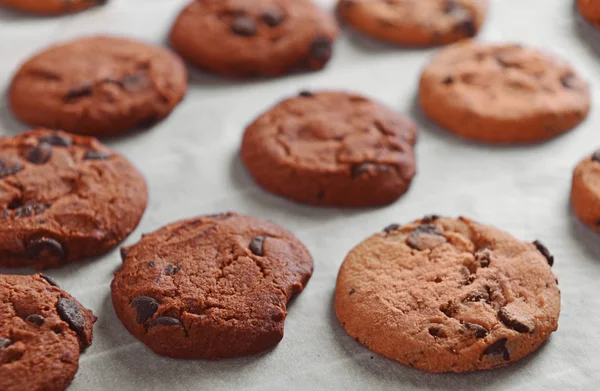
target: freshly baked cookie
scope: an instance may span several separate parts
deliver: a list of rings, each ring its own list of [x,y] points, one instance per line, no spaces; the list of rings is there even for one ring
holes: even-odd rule
[[[337,34],[337,26],[333,17],[321,10],[309,0],[194,0],[180,14],[171,31],[170,41],[175,50],[191,63],[200,68],[230,77],[245,78],[264,76],[278,76],[294,71],[322,69],[330,59]]]
[[[129,331],[158,354],[178,358],[193,358],[216,359],[254,354],[275,346],[283,337],[284,321],[287,315],[286,305],[291,296],[302,292],[312,273],[313,263],[308,250],[290,233],[278,226],[255,218],[227,213],[218,215],[201,217],[173,223],[143,237],[136,245],[122,249],[123,264],[112,282],[112,299],[117,315]]]
[[[21,391],[30,390],[61,391],[66,389],[73,379],[78,369],[79,356],[92,342],[92,328],[97,318],[70,295],[56,286],[52,279],[39,274],[26,276],[8,275],[0,275],[0,389],[4,391]]]
[[[554,259],[540,242],[525,243],[497,229],[476,223],[466,218],[450,219],[430,216],[404,226],[392,225],[362,242],[348,254],[339,272],[335,294],[335,309],[338,319],[349,334],[371,350],[407,365],[430,372],[463,372],[501,367],[518,360],[536,349],[556,330],[560,309],[560,290],[551,269]]]
[[[590,108],[590,94],[588,86],[570,65],[548,54],[516,45],[500,45],[470,41],[455,44],[442,50],[424,70],[420,82],[419,102],[426,115],[446,129],[465,138],[494,143],[527,143],[545,140],[572,129],[585,118]]]
[[[182,61],[169,50],[122,38],[97,36],[86,38],[52,47],[36,55],[25,63],[15,75],[9,90],[9,102],[13,112],[19,119],[31,125],[60,129],[71,132],[99,137],[117,135],[133,128],[148,126],[166,117],[182,99],[187,89],[187,72]]]
[[[415,173],[415,159],[413,149],[417,136],[416,128],[412,121],[380,104],[357,95],[338,92],[311,93],[304,90],[299,96],[284,100],[263,114],[246,129],[241,149],[242,160],[250,173],[259,184],[268,191],[296,201],[319,205],[355,207],[384,205],[394,201],[407,190]]]
[[[43,15],[54,15],[74,12],[89,8],[94,6],[107,4],[108,0],[0,0],[0,6],[5,6],[23,11]]]
[[[600,232],[600,149],[591,155],[583,159],[576,167],[573,174],[571,196],[571,203],[574,211],[578,218],[593,229]]]
[[[338,0],[338,12],[342,20],[360,32],[378,39],[401,45],[423,46],[441,45],[476,36],[483,23],[487,12],[488,0]]]
[[[136,227],[146,207],[147,201],[147,189],[143,177],[126,159],[110,150],[92,138],[45,130],[35,130],[10,138],[0,138],[0,266],[11,267],[31,266],[37,269],[57,266],[89,256],[102,254],[114,247]]]
[[[588,22],[592,24],[598,28],[600,28],[600,3],[596,0],[577,0],[578,9],[580,13]]]

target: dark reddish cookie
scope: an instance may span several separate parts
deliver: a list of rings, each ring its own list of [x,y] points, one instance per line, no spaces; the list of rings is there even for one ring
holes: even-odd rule
[[[53,267],[85,257],[104,253],[117,245],[136,227],[146,207],[147,201],[147,189],[143,177],[126,159],[110,150],[93,138],[40,129],[24,133],[13,138],[0,138],[0,266],[12,267],[31,266],[38,268]]]
[[[600,150],[586,157],[578,163],[573,173],[571,196],[571,204],[576,215],[580,220],[593,229],[600,232]]]
[[[4,6],[27,12],[43,15],[54,15],[70,13],[86,9],[92,7],[106,4],[109,0],[0,0],[0,6]]]
[[[596,0],[577,0],[577,6],[580,13],[589,23],[593,24],[596,28],[600,28],[600,3]]]
[[[287,315],[286,305],[291,296],[302,291],[312,274],[313,262],[308,250],[289,232],[276,225],[254,218],[229,213],[220,215],[201,217],[171,224],[143,237],[136,245],[122,249],[123,265],[116,273],[112,286],[113,304],[119,318],[130,332],[158,354],[179,358],[195,358],[216,359],[254,354],[274,346],[283,338],[284,322]]]
[[[277,76],[298,70],[318,70],[324,67],[332,55],[333,45],[337,35],[337,26],[333,17],[321,10],[309,0],[197,0],[192,2],[181,12],[172,29],[170,40],[175,50],[197,67],[227,76],[241,78],[263,76]]]
[[[335,312],[346,331],[369,349],[407,365],[430,372],[464,372],[502,367],[520,359],[537,349],[557,328],[560,311],[560,293],[557,281],[551,270],[554,259],[546,247],[538,241],[527,243],[495,228],[477,223],[465,218],[452,219],[430,216],[403,226],[393,224],[362,242],[347,255],[338,275],[335,296]]]
[[[338,92],[322,92],[318,93],[302,92],[299,96],[284,100],[263,114],[245,130],[241,151],[242,159],[249,172],[262,187],[271,192],[297,201],[319,205],[356,207],[381,205],[393,202],[407,190],[415,173],[415,159],[413,149],[417,136],[416,128],[412,121],[382,105],[357,95]]]
[[[26,276],[8,275],[0,275],[0,389],[4,391],[27,391],[31,390],[62,391],[71,383],[78,369],[79,356],[92,342],[92,328],[97,318],[70,295],[58,287],[52,279],[39,274]]]
[[[32,125],[65,130],[70,132],[98,137],[117,135],[133,128],[148,126],[166,117],[182,99],[187,89],[187,72],[183,63],[178,57],[167,49],[149,45],[138,41],[112,37],[97,36],[78,40],[51,47],[36,55],[23,65],[14,77],[9,90],[9,103],[14,114],[23,121]]]

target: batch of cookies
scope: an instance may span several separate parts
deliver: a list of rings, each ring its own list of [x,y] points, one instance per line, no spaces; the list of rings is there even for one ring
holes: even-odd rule
[[[94,36],[53,46],[33,56],[16,71],[7,95],[13,115],[36,129],[0,140],[0,267],[52,268],[111,251],[136,228],[147,206],[148,194],[145,180],[133,164],[95,139],[149,127],[168,116],[183,98],[189,85],[185,63],[232,79],[270,77],[324,68],[332,55],[338,30],[336,19],[308,0],[195,0],[182,10],[169,32],[171,50],[120,37]],[[523,242],[499,230],[462,217],[447,218],[431,215],[405,225],[392,224],[359,244],[348,254],[339,272],[335,294],[335,313],[346,331],[368,349],[412,367],[431,372],[464,372],[502,367],[536,350],[557,327],[560,308],[559,284],[551,269],[554,259],[542,242]],[[314,270],[310,252],[293,234],[270,222],[229,212],[166,224],[120,252],[123,262],[111,285],[114,310],[128,331],[158,354],[174,358],[219,359],[254,354],[274,347],[283,337],[287,301],[304,289]],[[486,19],[487,0],[340,0],[336,10],[339,21],[372,38],[412,47],[446,45],[423,70],[419,86],[419,103],[424,113],[443,128],[462,137],[482,142],[510,144],[540,142],[577,127],[591,109],[589,87],[569,64],[549,54],[514,44],[498,45],[472,40]],[[375,101],[353,93],[303,91],[259,115],[244,131],[240,154],[247,171],[264,190],[297,202],[325,207],[375,207],[390,204],[406,192],[416,172],[414,150],[418,131],[412,120]],[[95,316],[44,274],[24,276],[2,274],[0,278],[0,390],[65,390],[78,369],[79,353],[91,344]],[[582,160],[574,172],[571,199],[576,215],[595,230],[600,230],[600,152]],[[0,5],[45,15],[71,12],[106,3],[98,0],[0,0]],[[591,21],[600,20],[600,7],[589,1],[579,0],[579,11]],[[40,376],[28,376],[33,367]]]

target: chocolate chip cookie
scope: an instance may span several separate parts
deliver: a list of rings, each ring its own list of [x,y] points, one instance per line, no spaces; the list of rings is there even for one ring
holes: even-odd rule
[[[593,229],[600,232],[600,149],[591,155],[584,158],[576,167],[573,174],[571,196],[571,204],[575,213],[580,220]]]
[[[341,19],[358,31],[375,38],[400,45],[417,46],[429,46],[446,44],[467,38],[473,37],[477,34],[483,23],[486,15],[488,4],[488,0],[339,0],[337,9]]]
[[[333,17],[321,10],[309,0],[197,0],[191,2],[181,13],[173,26],[170,38],[171,44],[178,53],[195,66],[216,73],[235,78],[247,78],[263,76],[279,76],[293,71],[320,70],[326,65],[332,55],[334,42],[337,35],[337,26]]]
[[[492,143],[527,143],[543,141],[573,128],[585,119],[590,109],[590,94],[588,85],[569,64],[549,54],[516,45],[500,45],[470,41],[455,44],[442,50],[424,70],[420,82],[419,100],[424,113],[444,128],[465,138]]]
[[[78,369],[79,356],[92,342],[92,328],[97,318],[70,295],[58,287],[52,279],[39,274],[26,276],[8,275],[0,275],[0,389],[7,391],[30,390],[61,391],[66,389],[73,379]]]
[[[0,0],[0,6],[4,6],[18,10],[43,15],[54,15],[70,13],[86,9],[92,7],[106,4],[109,0]]]
[[[453,219],[429,216],[404,226],[393,224],[359,244],[347,256],[339,272],[335,294],[335,311],[340,322],[349,334],[371,350],[409,366],[430,372],[465,372],[505,366],[536,350],[556,329],[560,310],[560,293],[557,281],[551,269],[555,259],[541,242],[525,243],[497,229],[474,222],[466,218]]]
[[[11,267],[31,266],[37,269],[57,266],[89,256],[102,254],[113,248],[136,227],[146,207],[147,201],[147,189],[143,177],[126,159],[105,147],[93,138],[40,129],[24,133],[13,138],[0,138],[0,266]]]
[[[596,0],[577,0],[577,7],[580,13],[588,22],[592,24],[598,28],[600,28],[600,3]]]
[[[384,205],[393,202],[407,190],[416,171],[413,148],[417,137],[416,128],[412,121],[380,104],[358,95],[339,92],[325,92],[313,93],[305,91],[295,97],[284,100],[263,114],[247,128],[243,138],[241,153],[244,164],[259,185],[271,192],[299,202],[328,206],[358,207]]]
[[[176,222],[166,226],[153,233],[146,235],[135,245],[122,249],[123,264],[112,282],[112,299],[117,315],[129,331],[158,354],[178,358],[219,359],[254,354],[275,346],[283,337],[284,322],[287,315],[286,305],[291,296],[303,290],[312,274],[313,262],[308,250],[293,235],[277,225],[254,218],[229,213]]]
[[[15,75],[9,90],[9,103],[14,114],[21,120],[32,125],[64,130],[69,132],[97,137],[113,136],[134,128],[149,126],[167,116],[182,99],[187,89],[187,72],[183,63],[176,55],[166,49],[149,45],[138,41],[113,37],[96,36],[51,47],[36,55],[25,63]]]

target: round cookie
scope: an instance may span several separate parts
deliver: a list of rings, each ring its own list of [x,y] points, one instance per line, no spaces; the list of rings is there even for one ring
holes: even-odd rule
[[[595,26],[595,27],[600,28],[600,3],[596,0],[577,0],[577,5],[579,12],[587,21]]]
[[[540,242],[525,243],[497,229],[476,223],[466,218],[450,219],[431,216],[404,226],[392,225],[362,242],[347,255],[338,275],[334,306],[338,319],[349,334],[371,350],[409,366],[430,372],[465,372],[500,367],[516,361],[535,350],[556,330],[560,309],[560,290],[551,269],[554,259]]]
[[[548,139],[571,129],[583,121],[590,109],[590,94],[588,86],[570,65],[548,54],[516,45],[499,45],[469,41],[455,44],[443,49],[423,71],[420,81],[419,102],[425,114],[444,128],[465,138],[492,143],[531,143]]]
[[[245,129],[241,150],[241,157],[247,169],[260,186],[271,192],[296,201],[325,206],[359,207],[384,205],[393,202],[407,190],[416,171],[413,148],[417,137],[416,128],[412,121],[380,104],[357,95],[339,92],[326,92],[312,93],[305,91],[298,96],[284,100],[263,114]]]
[[[312,274],[313,262],[308,250],[289,232],[274,224],[250,217],[228,213],[202,217],[173,223],[143,237],[136,245],[122,249],[123,264],[111,284],[113,305],[119,318],[131,333],[158,354],[176,358],[188,358],[219,359],[254,354],[275,346],[283,337],[286,305],[291,296],[302,292]]]
[[[343,21],[359,31],[374,38],[390,42],[395,44],[420,47],[446,44],[475,36],[484,22],[488,5],[488,0],[338,0],[338,13]]]
[[[32,125],[65,130],[74,133],[100,137],[117,135],[133,128],[148,126],[166,117],[182,99],[187,89],[187,72],[183,63],[178,57],[167,49],[153,46],[137,41],[113,37],[96,36],[70,42],[51,47],[36,55],[25,63],[15,75],[9,90],[9,103],[14,114],[22,121]]]
[[[212,72],[235,78],[247,78],[263,76],[279,76],[293,71],[314,70],[321,70],[330,59],[338,30],[334,18],[320,9],[310,0],[197,0],[191,2],[180,14],[172,28],[170,42],[174,49],[193,65]]]
[[[9,267],[31,266],[37,269],[57,266],[86,257],[105,253],[124,239],[137,225],[147,205],[147,189],[143,177],[126,159],[110,150],[92,138],[41,129],[27,132],[12,138],[0,138],[0,266]]]
[[[0,389],[7,391],[28,390],[61,391],[66,389],[73,379],[78,369],[79,356],[92,342],[92,328],[97,318],[91,311],[86,309],[75,299],[57,286],[51,278],[38,274],[25,276],[11,275],[0,275]]]
[[[0,6],[4,6],[18,10],[43,15],[55,15],[75,12],[95,6],[107,4],[108,0],[0,0]]]
[[[593,229],[600,232],[600,150],[582,160],[576,167],[573,174],[571,196],[571,204],[575,213],[580,220]]]

